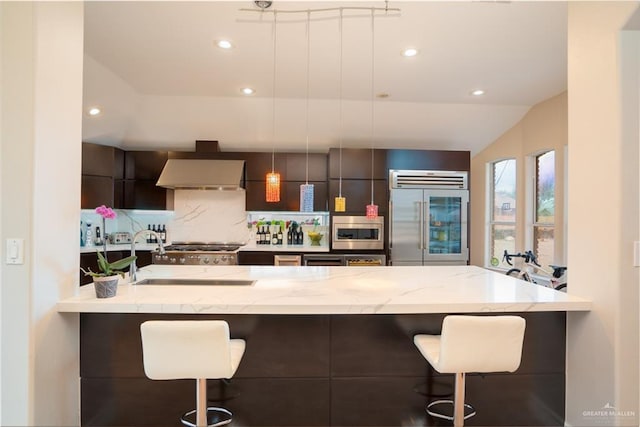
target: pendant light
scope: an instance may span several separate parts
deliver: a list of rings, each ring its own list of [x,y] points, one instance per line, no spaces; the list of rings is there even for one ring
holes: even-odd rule
[[[374,33],[375,35],[374,26],[374,17],[375,11],[371,8],[371,34],[372,32],[371,40],[372,46],[371,50],[372,54],[371,59],[371,127],[370,135],[371,141],[371,203],[366,206],[366,218],[371,219],[377,218],[378,214],[378,205],[374,205],[374,66],[375,62],[374,51],[375,42]]]
[[[280,202],[280,174],[274,171],[275,155],[275,115],[276,93],[276,58],[277,24],[277,13],[274,12],[273,31],[273,73],[272,106],[272,156],[271,161],[272,165],[271,172],[266,174],[266,202],[273,203]]]
[[[342,196],[342,152],[343,124],[342,120],[343,106],[342,100],[343,80],[343,71],[342,67],[343,55],[343,10],[340,8],[339,32],[340,36],[340,50],[339,67],[340,71],[339,84],[339,97],[340,95],[339,104],[339,195],[334,200],[334,206],[335,212],[346,212],[346,198]]]
[[[307,10],[307,20],[306,33],[307,39],[307,75],[306,98],[306,183],[300,186],[300,212],[312,212],[314,203],[314,185],[308,183],[308,169],[309,135],[309,103],[310,59],[310,16],[311,12]]]

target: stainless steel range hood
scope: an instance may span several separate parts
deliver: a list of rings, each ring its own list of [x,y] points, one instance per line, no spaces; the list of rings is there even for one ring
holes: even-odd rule
[[[244,167],[244,160],[220,160],[198,159],[168,159],[156,185],[159,186],[172,189],[197,189],[220,190],[237,190],[241,189],[241,183],[243,179]]]

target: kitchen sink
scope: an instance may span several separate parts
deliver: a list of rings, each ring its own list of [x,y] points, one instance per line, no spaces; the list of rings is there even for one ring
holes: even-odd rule
[[[138,285],[171,285],[178,286],[185,285],[192,286],[190,285],[205,286],[249,286],[254,284],[255,280],[245,280],[223,279],[181,279],[159,278],[152,278],[150,279],[143,279],[136,283]]]

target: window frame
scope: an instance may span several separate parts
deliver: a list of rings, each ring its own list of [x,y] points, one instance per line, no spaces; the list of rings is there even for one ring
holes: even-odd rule
[[[513,226],[516,237],[515,243],[517,243],[517,203],[516,204],[516,214],[512,221],[503,221],[505,220],[496,221],[494,216],[495,196],[495,182],[494,173],[496,165],[502,162],[509,161],[513,161],[515,169],[514,174],[515,180],[514,184],[515,190],[514,199],[517,201],[518,193],[518,161],[516,157],[505,157],[503,158],[495,159],[486,163],[486,181],[488,184],[486,187],[486,210],[485,214],[487,219],[485,230],[485,256],[484,264],[486,268],[501,270],[508,270],[503,266],[495,266],[491,265],[491,260],[493,256],[492,248],[494,244],[492,231],[494,227],[502,225],[507,226]]]
[[[537,151],[527,156],[526,168],[527,178],[527,185],[525,190],[526,198],[526,218],[525,247],[529,250],[533,250],[537,257],[539,254],[535,252],[535,231],[537,227],[544,227],[553,229],[554,236],[553,255],[552,263],[557,257],[555,243],[556,238],[555,234],[557,229],[556,222],[557,183],[557,149],[551,148]],[[554,152],[554,160],[553,164],[554,176],[553,192],[554,196],[554,213],[552,222],[537,222],[538,217],[537,213],[538,205],[537,182],[538,174],[538,160],[541,156],[550,152]]]

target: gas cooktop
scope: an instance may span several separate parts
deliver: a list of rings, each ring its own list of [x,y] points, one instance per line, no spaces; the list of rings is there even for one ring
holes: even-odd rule
[[[245,244],[241,243],[202,242],[201,242],[173,242],[172,244],[165,247],[165,251],[172,251],[185,252],[189,251],[208,252],[231,252],[235,251]]]
[[[153,264],[198,265],[236,265],[238,260],[236,252],[243,243],[199,242],[173,242],[173,244],[166,246],[164,255],[154,251],[152,259]]]

